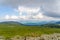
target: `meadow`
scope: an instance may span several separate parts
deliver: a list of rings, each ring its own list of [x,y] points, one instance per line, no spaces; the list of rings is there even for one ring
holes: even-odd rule
[[[25,36],[39,36],[43,34],[49,34],[56,33],[60,33],[60,28],[52,28],[39,26],[29,26],[17,24],[0,24],[0,35],[3,36],[8,37],[12,37],[16,35]]]

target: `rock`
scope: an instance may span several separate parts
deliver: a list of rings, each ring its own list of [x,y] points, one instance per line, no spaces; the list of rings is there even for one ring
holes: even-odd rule
[[[26,40],[35,40],[35,37],[26,37]]]
[[[15,40],[25,40],[25,37],[23,37],[18,35],[12,38],[10,39]]]
[[[53,36],[55,36],[57,40],[60,40],[60,33],[54,33]]]
[[[0,40],[60,40],[60,33],[56,33],[52,34],[43,34],[39,37],[35,37],[29,36],[21,36],[17,35],[11,38],[6,38],[8,39],[4,38],[6,37],[0,36]]]
[[[0,40],[5,40],[5,37],[4,36],[0,36]]]
[[[45,34],[41,35],[41,40],[49,40],[49,36],[50,35]]]
[[[26,37],[26,40],[40,40],[40,37]]]

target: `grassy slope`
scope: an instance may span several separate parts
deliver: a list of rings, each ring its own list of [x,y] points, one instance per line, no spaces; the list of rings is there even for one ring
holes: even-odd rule
[[[60,28],[49,28],[37,26],[27,26],[16,24],[0,24],[0,35],[2,35],[6,37],[10,36],[11,37],[16,35],[27,36],[40,36],[42,34],[47,34],[56,33],[60,33]]]

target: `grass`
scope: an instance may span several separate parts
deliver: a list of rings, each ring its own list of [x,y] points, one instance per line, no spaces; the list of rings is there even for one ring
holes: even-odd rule
[[[0,24],[0,35],[2,35],[6,37],[12,37],[16,35],[25,36],[39,36],[43,34],[49,34],[56,33],[60,33],[60,28],[50,28],[38,26],[30,26],[18,25],[5,24]]]

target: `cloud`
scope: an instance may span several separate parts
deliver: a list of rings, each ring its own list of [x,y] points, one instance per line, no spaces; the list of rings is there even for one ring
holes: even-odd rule
[[[22,19],[26,20],[27,18],[27,20],[31,19],[35,19],[39,20],[43,19],[43,20],[47,19],[46,20],[50,19],[49,20],[57,18],[59,19],[60,17],[60,0],[0,0],[0,4],[6,6],[12,7],[13,9],[17,9],[17,12],[19,12],[19,16],[14,16],[14,15],[10,17],[10,19]],[[8,19],[9,17],[10,16],[6,15],[6,19]]]
[[[25,15],[23,14],[30,15],[34,15],[35,14],[36,15],[40,10],[40,8],[33,8],[21,6],[20,7],[19,5],[18,10],[20,14],[21,15]]]
[[[28,20],[28,17],[26,16],[20,15],[22,16],[11,15],[12,16],[8,15],[4,15],[6,16],[2,19],[11,20]]]
[[[39,8],[33,8],[21,6],[20,7],[19,5],[18,10],[20,14],[20,17],[26,19],[30,19],[28,20],[33,19],[38,19],[39,17],[39,19],[43,18],[43,16],[41,12],[39,11],[41,11],[39,6]],[[24,14],[25,14],[25,15],[24,16]]]
[[[43,11],[42,13],[40,6],[39,8],[33,8],[21,6],[19,6],[18,9],[20,15],[19,15],[21,19],[28,20],[54,20],[54,18],[50,17],[45,15]],[[24,15],[25,14],[27,15]]]
[[[45,16],[41,13],[40,13],[35,16],[33,16],[33,18],[38,19],[43,19]]]
[[[9,18],[14,19],[18,19],[18,16],[13,15]]]
[[[31,6],[29,7],[33,6],[32,7],[36,6],[40,6],[42,2],[41,0],[1,0],[3,1],[0,0],[1,3],[0,4],[7,6],[14,7],[12,8],[17,8],[19,5],[24,6]]]
[[[6,14],[4,19],[11,20],[16,19],[14,20],[18,19],[18,16],[13,15],[11,16],[7,15]]]
[[[19,6],[18,9],[20,12],[25,12],[30,13],[33,12],[31,13],[36,13],[41,9],[39,8],[32,8],[21,6]]]
[[[40,12],[40,8],[33,8],[21,6],[19,6],[17,11],[19,11],[19,16],[11,15],[12,16],[7,15],[6,14],[5,19],[17,19],[28,20],[32,20],[30,19],[34,20],[32,19],[38,19],[36,20],[41,19],[45,16],[41,13],[43,12]]]
[[[11,16],[7,15],[6,14],[5,19],[10,19],[10,17]]]
[[[60,0],[54,0],[52,1],[53,0],[49,1],[49,3],[46,1],[42,6],[42,11],[45,13],[43,14],[50,17],[59,18],[60,18]]]
[[[35,16],[33,16],[34,20],[47,20],[45,21],[52,20],[56,20],[57,18],[50,17],[45,15],[41,12]]]
[[[10,16],[8,15],[5,16],[5,19],[10,20],[55,20],[55,18],[47,16],[46,15],[50,15],[48,14],[45,15],[44,13],[44,12],[41,11],[41,8],[33,8],[21,6],[19,6],[17,10],[19,12],[19,16],[13,15]],[[50,13],[50,12],[49,11],[49,13]],[[53,17],[53,14],[52,15]]]

